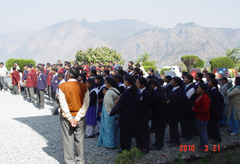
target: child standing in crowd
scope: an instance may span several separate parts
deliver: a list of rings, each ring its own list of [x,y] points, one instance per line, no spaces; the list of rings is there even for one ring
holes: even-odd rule
[[[13,69],[12,78],[13,90],[13,94],[18,95],[19,95],[18,86],[20,80],[20,76],[18,71],[16,71],[16,67],[11,68]]]
[[[228,124],[226,112],[226,107],[228,103],[228,99],[227,92],[231,87],[232,89],[232,80],[227,81],[229,80],[225,77],[224,77],[222,78],[221,78],[219,82],[220,82],[220,88],[219,90],[222,95],[224,98],[224,103],[222,117],[223,118],[221,122],[219,122],[219,125],[222,126],[227,127]]]
[[[138,145],[137,146],[141,151],[141,152],[145,154],[148,153],[150,146],[150,134],[148,128],[148,123],[150,119],[150,108],[152,95],[150,91],[147,89],[148,85],[146,78],[140,77],[137,79],[136,85],[139,90],[140,109],[139,110],[140,120],[138,125],[140,130],[139,131],[140,133],[135,135],[139,135],[139,141],[137,141]]]
[[[114,77],[117,82],[118,86],[118,89],[120,92],[121,95],[126,89],[126,86],[125,88],[123,77],[120,75],[115,75]]]
[[[222,120],[222,114],[224,102],[224,99],[218,89],[218,81],[215,79],[213,78],[208,80],[209,91],[210,103],[210,110],[209,108],[210,116],[210,122],[209,120],[207,129],[209,138],[211,138],[215,141],[212,142],[215,144],[217,144],[222,141],[221,140],[220,130],[219,129],[218,122]]]
[[[210,117],[209,110],[210,100],[206,92],[208,87],[207,86],[206,84],[202,83],[201,82],[198,86],[197,91],[197,96],[193,106],[192,110],[195,114],[195,118],[196,128],[200,136],[200,146],[202,150],[205,150],[207,148],[204,146],[208,145],[208,141],[207,126],[209,119],[210,121]]]
[[[52,115],[58,115],[58,108],[60,107],[59,100],[59,88],[57,88],[56,93],[56,97],[55,97],[57,105],[57,107],[55,111],[54,111]],[[59,80],[58,86],[65,82],[66,82],[64,78],[65,78],[64,75],[65,74],[58,74],[58,82]]]
[[[39,72],[37,83],[37,92],[36,97],[39,110],[40,109],[44,109],[44,91],[46,91],[47,84],[46,80],[46,76],[43,71],[44,71],[42,67],[40,69],[39,67],[38,74]]]
[[[179,134],[178,129],[178,125],[179,121],[183,118],[183,116],[185,97],[183,90],[180,86],[182,86],[182,82],[181,78],[178,77],[174,77],[171,81],[171,86],[173,87],[171,91],[172,92],[169,92],[167,99],[167,119],[169,123],[170,131],[170,141],[166,141],[168,142],[170,147],[175,146],[179,146],[180,144]]]
[[[26,81],[28,72],[27,69],[28,65],[24,65],[24,70],[22,80],[24,88],[25,95],[24,98],[27,98],[28,92],[26,85]]]
[[[49,99],[49,101],[52,101],[51,84],[52,78],[53,77],[52,66],[50,65],[48,66],[47,77],[47,88]]]
[[[104,86],[103,90],[107,89],[106,93],[104,97],[103,107],[101,115],[101,124],[99,138],[98,142],[98,146],[100,146],[108,148],[117,148],[119,145],[119,127],[117,127],[116,120],[117,116],[110,116],[110,113],[112,109],[114,106],[114,100],[118,98],[120,94],[120,93],[117,88],[117,84],[115,79],[110,77],[108,77],[105,79],[106,89]]]
[[[53,103],[53,110],[54,112],[52,113],[57,112],[58,108],[57,98],[56,97],[56,93],[59,81],[58,80],[58,69],[56,68],[54,68],[52,69],[53,75],[51,83],[51,91]]]
[[[30,103],[34,103],[34,87],[36,83],[37,83],[35,78],[35,74],[34,70],[33,70],[31,65],[29,65],[27,69],[28,71],[26,82],[26,86],[28,90],[30,100],[29,101]]]
[[[97,118],[97,125],[100,131],[101,120],[101,117],[102,107],[104,95],[103,93],[103,89],[105,86],[103,78],[104,77],[100,75],[96,75],[95,78],[95,84],[97,88],[97,113],[96,120]]]
[[[67,76],[68,71],[71,67],[71,63],[70,62],[66,62],[65,65],[65,67],[64,72],[65,70],[64,77],[65,81],[68,81]]]
[[[131,149],[132,137],[137,132],[135,131],[140,129],[136,129],[136,126],[139,120],[139,99],[138,90],[135,84],[135,79],[134,77],[130,75],[126,75],[124,79],[124,83],[127,88],[127,90],[121,95],[120,99],[117,104],[116,113],[119,113],[120,136],[120,140],[121,150],[127,150],[129,151]],[[134,137],[138,137],[140,136],[136,136]]]
[[[87,119],[86,126],[87,124],[86,129],[86,138],[93,138],[95,137],[95,133],[96,117],[96,106],[97,96],[97,92],[95,87],[95,83],[94,79],[88,79],[87,82],[87,86],[89,90],[90,96],[89,96],[90,98],[89,107],[86,114],[86,121]]]
[[[239,134],[240,120],[240,77],[236,77],[235,80],[235,86],[233,88],[229,89],[227,95],[229,99],[226,112],[229,119],[229,125],[231,133],[229,134],[232,136],[238,134]]]
[[[182,132],[181,136],[185,138],[185,141],[190,141],[192,138],[194,130],[194,121],[195,119],[194,114],[191,109],[192,109],[192,107],[196,98],[195,93],[195,84],[193,84],[193,76],[191,75],[186,75],[184,79],[184,81],[185,87],[184,92],[186,96],[186,100],[185,109],[183,114],[183,118],[181,121],[181,126]]]
[[[159,87],[159,84],[157,80],[155,79],[151,79],[149,82],[149,86],[152,92],[152,100],[151,104],[152,118],[152,122],[155,134],[155,139],[156,141],[151,147],[152,150],[160,150],[163,148],[164,144],[165,125],[166,123],[166,103],[164,93]]]

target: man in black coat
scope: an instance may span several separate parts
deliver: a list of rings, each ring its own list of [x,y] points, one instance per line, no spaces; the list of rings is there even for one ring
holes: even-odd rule
[[[221,142],[221,137],[219,128],[218,123],[218,122],[222,120],[223,115],[222,114],[224,102],[224,98],[223,97],[219,91],[217,87],[218,83],[216,79],[211,79],[209,83],[210,93],[209,91],[210,105],[209,111],[210,115],[210,120],[208,123],[207,132],[208,130],[208,137],[214,139],[214,144]]]
[[[161,150],[164,145],[164,140],[166,121],[166,102],[164,94],[155,84],[155,80],[150,80],[149,83],[150,86],[153,91],[152,92],[152,101],[151,105],[152,113],[152,120],[154,124],[155,138],[156,141],[151,147],[152,150]]]
[[[171,92],[169,92],[167,100],[166,99],[167,105],[167,119],[169,122],[170,131],[170,135],[171,139],[166,143],[169,143],[169,146],[178,146],[180,145],[180,141],[178,129],[178,125],[179,121],[183,118],[183,114],[185,102],[185,95],[183,89],[179,86],[182,86],[182,80],[178,77],[174,77],[171,82],[171,84],[173,88]]]

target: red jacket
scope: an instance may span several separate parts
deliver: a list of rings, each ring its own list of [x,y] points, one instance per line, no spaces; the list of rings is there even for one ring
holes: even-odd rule
[[[50,86],[53,75],[53,72],[50,71],[47,76],[47,86]]]
[[[60,68],[58,71],[58,74],[64,74],[64,68]]]
[[[20,75],[18,71],[14,70],[12,74],[12,83],[13,85],[17,85],[19,83],[20,79]]]
[[[26,83],[26,87],[35,87],[36,85],[36,80],[34,70],[32,70],[27,74]]]
[[[35,82],[34,87],[37,87],[37,82],[39,74],[37,71],[35,74]]]
[[[210,106],[210,99],[209,97],[206,93],[202,95],[202,97],[197,96],[197,97],[194,103],[193,111],[195,114],[196,119],[204,121],[206,121],[210,120],[209,108]]]
[[[43,66],[44,73],[46,76],[46,71],[47,71]]]

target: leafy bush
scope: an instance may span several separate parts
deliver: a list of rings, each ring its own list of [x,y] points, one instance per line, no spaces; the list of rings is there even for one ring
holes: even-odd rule
[[[211,69],[212,71],[214,67],[219,68],[234,68],[234,63],[230,58],[226,57],[217,57],[219,58],[214,58],[209,61],[209,62],[211,65]]]
[[[118,154],[115,161],[115,164],[132,164],[136,161],[140,159],[142,157],[142,153],[135,147],[136,148],[131,148],[131,150],[129,151],[125,150],[121,152],[123,153]]]
[[[31,59],[16,59],[10,58],[12,59],[8,59],[6,62],[6,67],[9,71],[14,65],[14,63],[17,63],[20,68],[20,71],[23,71],[24,64],[25,65],[27,64],[30,65],[32,64],[35,68],[36,64],[35,60]]]
[[[199,58],[197,62],[193,67],[194,68],[203,68],[205,63],[203,60]]]
[[[76,55],[75,56],[77,61],[85,60],[86,63],[90,63],[91,61],[96,62],[104,61],[104,64],[107,65],[109,61],[112,61],[117,60],[119,64],[124,64],[124,60],[122,58],[121,53],[117,53],[116,50],[108,48],[108,47],[99,47],[95,49],[91,48],[89,48],[89,49],[85,51],[81,50],[77,51]]]
[[[145,71],[148,71],[150,67],[151,68],[154,69],[155,72],[157,69],[153,62],[149,61],[144,61],[142,64],[143,68],[144,66]]]
[[[196,65],[199,59],[198,56],[190,55],[186,55],[181,57],[181,61],[186,65],[188,72],[190,72],[190,69],[194,67],[195,63]]]
[[[164,71],[171,71],[171,69],[167,68],[162,68],[160,72],[161,75],[164,75]]]

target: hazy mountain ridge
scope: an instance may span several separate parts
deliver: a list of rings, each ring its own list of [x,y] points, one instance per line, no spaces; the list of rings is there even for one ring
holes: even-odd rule
[[[240,29],[216,28],[203,27],[191,22],[184,24],[178,24],[173,28],[162,28],[146,24],[146,23],[135,20],[127,20],[105,21],[94,23],[89,22],[85,20],[68,20],[47,27],[37,32],[20,35],[16,33],[8,34],[0,34],[0,55],[2,60],[4,61],[11,57],[16,58],[30,58],[34,59],[38,62],[48,62],[55,63],[57,59],[64,60],[74,60],[74,57],[77,50],[81,49],[85,50],[90,47],[108,46],[109,47],[114,48],[121,52],[124,59],[127,60],[136,60],[139,55],[144,54],[145,51],[151,54],[151,59],[158,61],[159,66],[168,65],[180,62],[181,55],[197,55],[203,59],[208,60],[213,57],[225,55],[226,48],[240,47]]]

